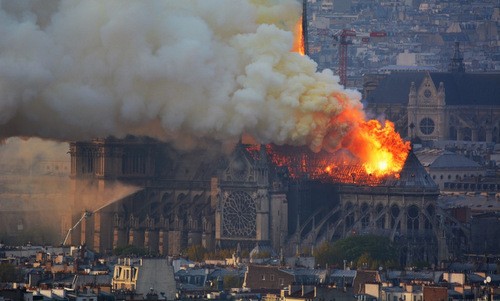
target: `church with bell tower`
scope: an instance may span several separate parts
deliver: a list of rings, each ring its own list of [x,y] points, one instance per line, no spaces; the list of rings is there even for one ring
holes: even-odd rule
[[[466,72],[463,60],[458,43],[455,43],[454,57],[450,60],[448,72],[420,71],[395,71],[385,74],[378,74],[366,75],[364,79],[364,98],[367,111],[376,116],[382,116],[394,122],[397,130],[403,137],[416,141],[464,141],[494,143],[500,143],[500,72],[488,72],[472,73]]]
[[[447,138],[446,118],[445,109],[446,105],[445,98],[445,91],[444,84],[440,81],[438,88],[434,83],[428,71],[424,77],[422,82],[419,87],[416,87],[415,82],[412,82],[410,87],[408,105],[407,109],[408,113],[408,129],[409,137],[413,140],[416,136],[431,140],[443,140]]]

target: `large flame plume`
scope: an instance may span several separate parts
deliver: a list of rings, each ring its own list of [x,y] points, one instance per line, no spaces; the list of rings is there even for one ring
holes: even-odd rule
[[[374,158],[361,148],[365,144],[385,150],[385,142],[368,144],[374,135],[354,137],[353,133],[364,133],[372,122],[365,122],[359,92],[343,88],[331,70],[317,71],[317,64],[307,56],[292,51],[295,25],[301,24],[301,2],[293,0],[264,1],[260,0],[194,0],[172,1],[93,0],[43,1],[0,1],[0,135],[0,139],[15,136],[38,137],[64,141],[110,136],[143,135],[175,143],[178,147],[194,147],[206,142],[236,143],[244,132],[260,143],[306,145],[315,152],[322,150],[333,151],[346,146],[370,168],[384,169],[393,163],[372,163],[367,159],[384,162],[390,155]],[[386,131],[375,126],[375,138],[385,137],[378,131]],[[389,151],[396,158],[401,157]]]
[[[365,183],[378,183],[380,178],[397,174],[403,167],[410,147],[409,142],[404,142],[396,132],[393,123],[387,120],[383,126],[378,120],[366,120],[361,110],[345,109],[330,121],[333,125],[349,120],[354,124],[349,134],[345,135],[341,145],[357,155],[360,162],[346,162],[344,158],[337,158],[334,162],[325,158],[321,159],[316,158],[312,160],[305,152],[301,154],[300,162],[286,162],[291,166],[300,166],[301,172],[313,177],[324,177],[326,173],[329,177],[341,182],[356,182],[356,174],[363,174],[371,176],[361,181]],[[303,23],[302,17],[294,28],[294,42],[292,51],[305,55]],[[279,165],[285,165],[284,158],[287,156],[279,156],[269,148],[272,159]],[[344,170],[340,171],[339,166],[349,166],[358,172]],[[342,95],[335,95],[340,102],[344,101]],[[357,163],[361,163],[363,171],[356,167]],[[299,174],[291,168],[292,176]]]

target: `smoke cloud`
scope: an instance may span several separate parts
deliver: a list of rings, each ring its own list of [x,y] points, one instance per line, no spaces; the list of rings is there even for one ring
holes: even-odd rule
[[[362,112],[359,92],[342,88],[331,70],[318,71],[316,62],[291,50],[294,38],[292,32],[301,15],[301,3],[294,0],[240,0],[184,1],[69,0],[65,1],[0,1],[0,139],[15,136],[37,137],[65,141],[111,136],[144,135],[180,144],[193,145],[203,140],[236,141],[245,133],[261,143],[308,145],[314,150],[340,147],[344,136],[354,124],[347,118],[342,118],[342,111],[349,110]]]

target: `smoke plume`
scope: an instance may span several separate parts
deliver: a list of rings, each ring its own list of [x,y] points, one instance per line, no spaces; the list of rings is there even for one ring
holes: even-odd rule
[[[318,71],[316,62],[291,50],[294,38],[292,32],[301,15],[301,3],[295,0],[226,0],[196,1],[153,0],[149,1],[96,0],[36,1],[0,1],[0,139],[15,136],[37,137],[65,141],[111,136],[142,135],[189,145],[202,140],[236,141],[245,133],[262,143],[308,145],[314,150],[340,147],[341,140],[354,124],[342,115],[345,110],[361,112],[360,93],[342,88],[331,70]]]

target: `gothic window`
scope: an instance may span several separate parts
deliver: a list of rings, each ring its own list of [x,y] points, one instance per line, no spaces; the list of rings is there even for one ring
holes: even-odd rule
[[[84,157],[82,162],[81,171],[84,174],[90,174],[94,172],[95,164],[95,156],[96,158],[95,152],[91,149],[87,149],[82,153],[84,153]]]
[[[378,219],[376,223],[376,226],[379,228],[385,228],[385,214],[381,214],[383,210],[383,205],[379,203],[376,207],[376,211]]]
[[[354,218],[353,205],[349,202],[347,202],[345,206],[345,211],[347,214],[345,218],[345,225],[348,227],[352,226],[354,223]]]
[[[365,228],[369,226],[370,220],[370,215],[368,211],[369,207],[367,203],[363,203],[361,207],[361,212],[362,216],[363,216],[361,221],[362,225],[362,228]]]
[[[256,234],[256,203],[248,193],[241,191],[236,191],[231,193],[230,193],[224,201],[222,212],[222,231],[224,236],[229,237],[239,237],[254,238]]]
[[[433,133],[435,128],[435,124],[433,120],[431,118],[425,117],[427,118],[423,118],[420,122],[420,130],[423,134],[428,135],[432,134]]]
[[[472,132],[471,128],[470,128],[467,127],[462,129],[462,140],[465,141],[471,141],[472,139]]]
[[[426,211],[429,217],[432,219],[434,218],[435,210],[433,206],[431,205],[430,205],[426,207]],[[425,226],[424,224],[425,229],[432,229],[432,221],[427,218],[425,218]]]
[[[449,136],[450,140],[457,140],[457,129],[453,126],[449,128]]]
[[[399,216],[400,210],[398,206],[396,205],[392,205],[390,210],[391,212],[391,228],[394,228],[396,226],[396,222]]]
[[[477,142],[478,141],[480,141],[485,142],[486,140],[486,129],[484,127],[480,127],[478,130]]]
[[[427,88],[424,92],[424,96],[427,98],[430,98],[432,94],[430,90],[428,89]]]
[[[407,217],[407,229],[410,230],[418,230],[419,226],[419,219],[418,221],[419,214],[419,210],[417,206],[413,205],[408,208]]]
[[[122,174],[145,174],[146,170],[146,154],[144,150],[134,149],[129,149],[124,155],[122,159]]]

